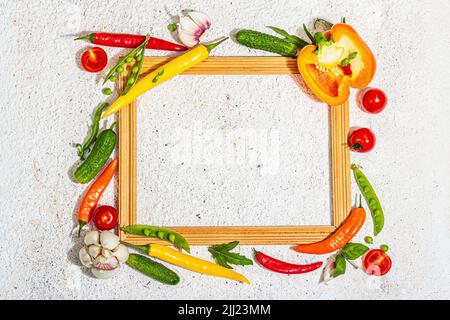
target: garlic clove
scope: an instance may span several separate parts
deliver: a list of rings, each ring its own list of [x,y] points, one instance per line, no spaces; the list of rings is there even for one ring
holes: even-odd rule
[[[197,30],[201,28],[200,26],[195,23],[195,21],[188,16],[180,16],[179,19],[179,28],[189,34],[195,34]]]
[[[96,245],[90,245],[88,248],[88,252],[90,256],[94,259],[98,257],[101,253],[102,248]]]
[[[91,267],[92,263],[92,259],[87,250],[85,247],[82,247],[79,252],[79,258],[82,265],[87,267]]]
[[[98,257],[94,259],[92,266],[97,269],[104,270],[112,270],[118,268],[120,265],[119,260],[114,256],[105,257],[101,255],[98,256]]]
[[[115,248],[112,253],[117,258],[120,263],[124,263],[128,260],[129,254],[128,248],[125,245],[121,244]]]
[[[186,14],[196,23],[196,24],[205,30],[209,29],[211,26],[211,21],[209,17],[205,14],[201,12],[195,11],[191,11]]]
[[[100,233],[100,243],[102,247],[107,249],[112,250],[117,247],[120,243],[120,240],[118,236],[111,232],[107,231],[104,231]]]
[[[105,248],[102,248],[101,251],[101,255],[106,258],[109,258],[112,254],[113,253],[109,250]]]
[[[100,246],[99,239],[99,235],[101,234],[97,231],[89,231],[85,236],[84,241],[87,246],[94,245]]]
[[[186,32],[183,30],[179,29],[178,32],[178,37],[181,43],[188,47],[192,47],[196,46],[199,42],[199,38],[198,38],[191,34]]]
[[[94,276],[99,279],[108,279],[112,277],[117,274],[120,270],[120,268],[118,268],[111,270],[101,270],[94,268],[92,268],[91,271]]]

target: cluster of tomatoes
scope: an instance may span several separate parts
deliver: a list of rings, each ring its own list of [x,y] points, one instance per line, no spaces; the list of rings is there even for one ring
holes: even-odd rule
[[[377,114],[381,112],[385,109],[388,100],[386,95],[381,89],[375,88],[367,88],[360,93],[358,99],[358,104],[361,109],[366,112],[372,114]],[[368,128],[355,128],[350,131],[348,139],[348,143],[352,151],[360,153],[366,153],[371,151],[375,146],[376,142],[376,138],[374,133]]]

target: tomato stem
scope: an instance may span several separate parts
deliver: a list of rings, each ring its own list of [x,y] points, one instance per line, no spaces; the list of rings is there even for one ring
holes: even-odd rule
[[[363,148],[360,143],[356,143],[352,145],[352,149],[359,150],[363,150]]]

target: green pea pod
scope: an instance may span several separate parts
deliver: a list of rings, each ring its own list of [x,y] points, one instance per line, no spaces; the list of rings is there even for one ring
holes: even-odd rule
[[[143,225],[129,225],[131,226],[122,227],[121,230],[126,233],[134,235],[141,236],[156,238],[169,242],[175,245],[177,248],[182,249],[189,253],[190,253],[190,248],[188,243],[184,237],[180,234],[172,230],[155,226]]]
[[[354,173],[354,177],[358,186],[366,201],[370,209],[373,221],[374,227],[374,236],[378,235],[382,230],[384,226],[384,214],[379,200],[377,196],[375,191],[367,178],[360,169],[359,167],[353,164],[351,167]]]
[[[180,279],[178,275],[173,271],[169,269],[163,265],[147,257],[141,255],[135,254],[130,254],[127,263],[130,266],[135,269],[156,280],[169,285],[175,285],[179,283]]]
[[[346,259],[351,260],[355,260],[359,258],[366,253],[369,249],[368,247],[362,244],[356,243],[349,243],[342,249],[342,253]]]

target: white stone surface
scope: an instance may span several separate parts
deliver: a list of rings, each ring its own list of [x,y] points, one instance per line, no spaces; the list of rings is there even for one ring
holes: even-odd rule
[[[0,0],[0,113],[2,117],[0,151],[0,298],[51,299],[164,299],[168,298],[189,299],[325,299],[450,298],[449,252],[450,166],[448,95],[450,91],[448,66],[450,5],[448,1],[276,1],[187,1],[43,1],[10,1]],[[373,84],[386,90],[390,100],[389,108],[377,117],[360,112],[352,99],[351,124],[371,127],[378,135],[378,147],[368,155],[352,155],[352,161],[362,164],[376,187],[386,212],[386,227],[376,244],[390,244],[394,267],[387,277],[378,279],[349,268],[348,274],[326,285],[319,284],[319,273],[300,276],[286,276],[267,272],[256,265],[238,269],[252,280],[251,286],[199,275],[174,267],[183,280],[175,287],[163,286],[125,267],[116,278],[106,281],[93,279],[77,262],[78,243],[73,233],[77,200],[86,187],[72,183],[68,173],[77,159],[72,144],[84,137],[93,107],[102,100],[100,77],[83,72],[76,63],[87,44],[73,41],[74,35],[93,30],[152,34],[169,39],[166,27],[171,15],[184,8],[196,8],[208,13],[213,21],[210,41],[241,26],[263,30],[265,25],[276,25],[293,32],[300,29],[300,24],[319,16],[335,21],[344,16],[360,31],[376,54],[379,68]],[[241,214],[246,224],[261,224],[260,212],[265,221],[275,221],[278,214],[288,221],[321,222],[329,211],[324,143],[327,138],[325,106],[306,100],[287,78],[263,79],[260,88],[234,78],[217,77],[213,80],[195,79],[196,86],[185,78],[177,79],[142,99],[143,107],[153,110],[140,119],[140,189],[139,205],[147,221],[154,214],[169,223],[179,220],[176,211],[193,224],[197,221],[189,214],[200,213],[205,225],[214,219],[223,225]],[[239,166],[209,166],[204,174],[202,163],[181,165],[171,157],[176,129],[193,127],[197,121],[205,128],[231,133],[233,129],[275,129],[280,133],[279,173],[264,176],[252,162]],[[296,254],[287,247],[260,247],[268,253],[293,262],[309,262],[317,258]],[[257,53],[229,42],[216,50],[215,55],[252,55]],[[193,254],[208,258],[206,247],[193,248]],[[101,203],[115,203],[112,187]],[[116,57],[125,51],[107,48],[108,55]],[[370,219],[359,239],[371,231]],[[250,256],[252,247],[242,247],[240,251]],[[265,93],[266,89],[278,93],[275,98]],[[194,97],[184,103],[184,94]],[[172,130],[157,135],[157,129]],[[265,102],[279,99],[280,105]],[[221,183],[214,188],[212,181]]]

